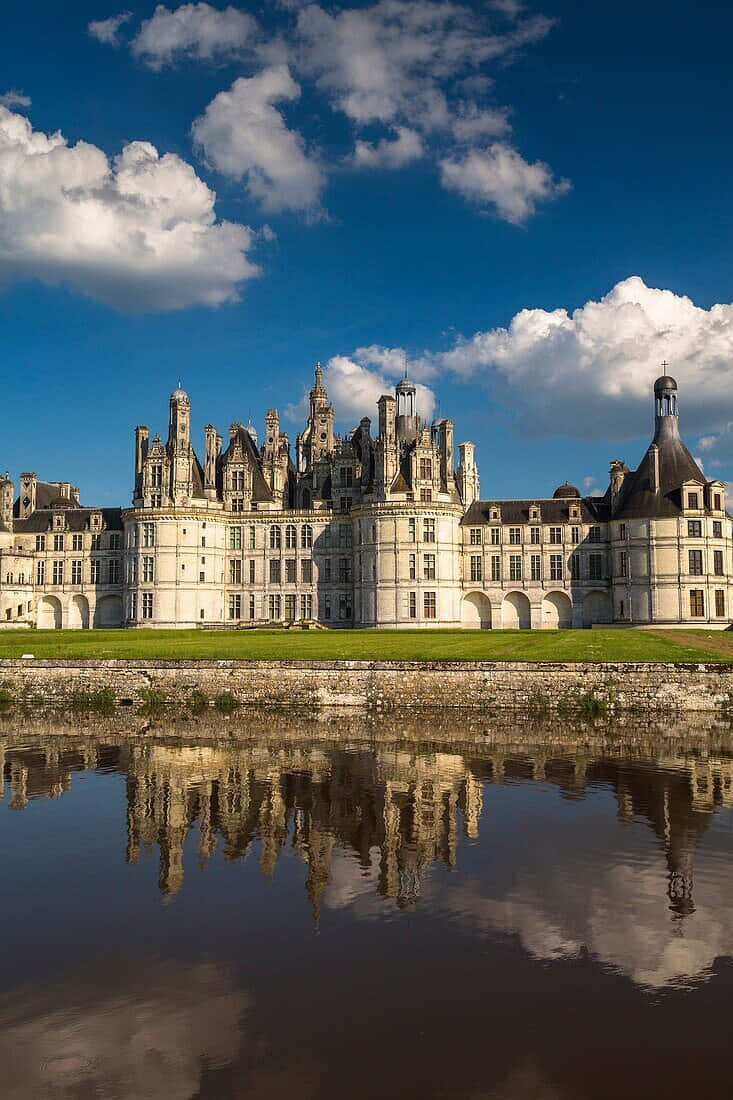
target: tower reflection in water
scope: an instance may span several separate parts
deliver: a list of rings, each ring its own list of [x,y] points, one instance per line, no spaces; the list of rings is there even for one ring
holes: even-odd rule
[[[642,820],[652,829],[664,851],[667,869],[667,894],[672,915],[681,921],[695,911],[693,869],[695,850],[717,807],[733,806],[733,758],[725,752],[702,754],[662,751],[657,756],[635,759],[589,749],[573,743],[538,749],[471,746],[470,751],[421,751],[412,747],[339,748],[327,743],[313,747],[267,740],[235,745],[124,741],[118,743],[53,737],[29,745],[0,740],[1,794],[13,809],[22,809],[32,798],[57,797],[69,791],[74,771],[100,769],[116,771],[126,776],[127,812],[126,861],[136,863],[142,850],[159,850],[159,889],[168,896],[184,888],[184,849],[189,831],[198,828],[198,865],[203,868],[219,848],[225,861],[245,860],[256,848],[263,876],[272,877],[285,846],[291,847],[307,867],[305,885],[316,919],[331,876],[335,848],[350,852],[364,873],[374,871],[374,891],[404,908],[418,903],[424,876],[434,863],[456,868],[458,833],[477,841],[485,794],[490,785],[537,781],[555,788],[567,800],[583,800],[590,788],[613,791],[620,823]]]

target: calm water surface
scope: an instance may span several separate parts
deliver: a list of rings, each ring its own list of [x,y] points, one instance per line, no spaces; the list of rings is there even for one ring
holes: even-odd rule
[[[85,731],[66,736],[30,734],[1,725],[0,879],[3,962],[0,984],[0,1092],[6,1100],[31,1098],[348,1097],[460,1097],[469,1100],[729,1096],[733,973],[733,754],[725,737],[695,743],[666,735],[633,739],[557,730],[546,742],[529,730],[431,746],[429,726],[421,729],[421,746],[372,728],[367,738],[345,721],[340,741],[281,737],[274,725],[267,739],[172,741],[161,726],[154,739]]]

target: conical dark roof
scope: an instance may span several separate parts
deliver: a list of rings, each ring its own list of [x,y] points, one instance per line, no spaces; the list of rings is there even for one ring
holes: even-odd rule
[[[682,510],[681,485],[687,481],[695,481],[704,487],[706,479],[679,435],[678,422],[675,416],[658,417],[655,435],[636,472],[627,476],[615,514],[616,518],[651,518],[677,515]],[[659,487],[656,493],[652,491],[653,477],[653,446],[658,450],[659,476]]]

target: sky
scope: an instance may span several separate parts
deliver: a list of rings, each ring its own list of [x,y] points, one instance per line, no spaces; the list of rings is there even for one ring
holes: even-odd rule
[[[225,437],[230,423],[251,419],[261,432],[266,408],[277,407],[292,443],[303,425],[315,361],[321,361],[340,432],[348,431],[407,370],[417,383],[422,416],[450,416],[459,441],[476,443],[483,498],[548,495],[567,479],[589,494],[606,489],[610,459],[638,463],[653,431],[652,383],[666,364],[679,383],[681,431],[709,477],[733,482],[733,249],[731,209],[733,80],[729,57],[733,9],[723,4],[619,0],[612,6],[569,0],[323,4],[281,0],[258,4],[47,2],[5,0],[0,41],[0,298],[2,437],[0,468],[78,484],[85,504],[130,503],[135,424],[166,434],[168,396],[180,379],[191,399],[193,440],[201,453],[204,423],[213,422]]]

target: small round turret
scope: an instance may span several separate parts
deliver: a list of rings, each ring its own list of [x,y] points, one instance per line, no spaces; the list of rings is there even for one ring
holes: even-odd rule
[[[553,499],[580,498],[581,494],[578,488],[567,482],[556,489],[553,495]]]

